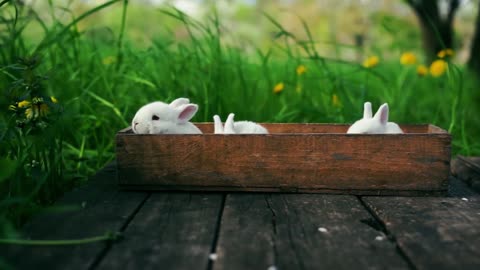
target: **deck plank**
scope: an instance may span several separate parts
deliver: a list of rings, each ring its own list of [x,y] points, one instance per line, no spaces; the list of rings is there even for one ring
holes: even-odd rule
[[[480,231],[480,196],[466,187],[465,184],[455,179],[451,179],[451,186],[450,197],[366,197],[362,198],[384,225],[388,231],[395,237],[399,247],[413,264],[419,269],[480,269],[480,251],[479,247]]]
[[[115,169],[114,165],[109,165],[92,178],[88,184],[65,194],[65,196],[56,203],[56,207],[67,207],[71,210],[49,213],[44,213],[34,216],[21,230],[22,238],[38,240],[78,239],[102,235],[109,231],[116,232],[122,229],[137,209],[147,197],[149,193],[141,192],[121,192],[116,189]],[[95,261],[97,257],[106,248],[107,242],[99,242],[89,244],[70,246],[32,246],[0,245],[0,253],[8,265],[16,269],[88,269]]]
[[[214,239],[223,202],[224,195],[219,193],[185,193],[164,192],[153,194],[145,204],[126,230],[124,240],[114,245],[99,265],[98,269],[207,269],[209,257]]]
[[[451,166],[451,170],[452,174],[469,185],[472,189],[480,193],[480,157],[472,157],[458,156],[452,160]]]
[[[394,244],[386,239],[379,241],[374,239],[378,236],[383,236],[382,232],[376,230],[367,224],[372,218],[355,196],[343,196],[308,194],[229,194],[226,199],[217,248],[218,260],[213,263],[213,269],[267,269],[273,266],[277,269],[370,269],[384,268],[393,269],[408,269],[408,265],[397,252]],[[319,231],[320,227],[324,227],[328,232]]]

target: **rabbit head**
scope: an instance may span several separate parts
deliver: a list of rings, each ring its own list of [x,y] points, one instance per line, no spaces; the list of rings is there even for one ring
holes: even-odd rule
[[[162,102],[155,102],[145,105],[138,110],[132,121],[132,129],[134,133],[139,134],[193,134],[201,133],[201,131],[188,121],[194,116],[198,109],[197,104],[190,104],[188,99],[184,98],[180,98],[169,104]]]
[[[364,102],[364,111],[363,118],[357,121],[348,129],[347,133],[366,134],[386,133],[388,119],[389,109],[388,104],[386,103],[382,105],[373,117],[372,116],[371,102]]]

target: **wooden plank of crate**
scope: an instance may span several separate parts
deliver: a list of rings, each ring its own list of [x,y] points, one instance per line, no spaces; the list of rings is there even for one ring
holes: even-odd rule
[[[410,134],[400,135],[384,134],[378,135],[338,134],[226,135],[133,135],[117,135],[117,152],[119,175],[119,184],[124,187],[154,189],[158,186],[168,186],[183,190],[209,188],[243,191],[264,191],[268,189],[275,191],[345,192],[362,194],[363,190],[370,194],[375,191],[384,192],[446,192],[448,175],[450,170],[450,136],[446,134]]]
[[[154,193],[145,204],[125,231],[125,240],[115,244],[99,265],[98,269],[207,269],[211,249],[214,242],[219,217],[223,204],[224,195],[217,193]]]
[[[389,233],[394,236],[400,249],[417,269],[480,269],[480,196],[455,179],[450,180],[455,188],[452,197],[391,197],[387,198],[381,197],[361,197],[373,213],[384,225]]]
[[[407,264],[396,251],[394,244],[385,238],[382,232],[378,231],[368,224],[372,224],[372,218],[355,196],[340,196],[309,194],[229,194],[226,200],[220,228],[217,250],[218,259],[213,263],[213,269],[268,269],[272,266],[281,269],[408,269]]]
[[[36,216],[22,228],[22,239],[43,240],[77,239],[103,235],[108,231],[116,232],[121,230],[129,221],[147,197],[149,193],[141,192],[119,192],[116,187],[115,165],[111,164],[99,172],[96,176],[91,179],[87,185],[68,193],[54,205],[58,208],[67,207],[71,210],[40,214]],[[32,246],[0,245],[0,253],[6,262],[15,269],[88,269],[97,259],[105,249],[108,244],[103,241],[90,244],[67,246]]]

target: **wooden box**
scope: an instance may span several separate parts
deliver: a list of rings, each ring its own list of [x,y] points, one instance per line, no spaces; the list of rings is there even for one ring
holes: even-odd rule
[[[116,137],[116,148],[118,181],[120,188],[142,190],[239,191],[279,192],[306,192],[339,193],[365,195],[438,195],[447,192],[450,163],[451,136],[445,131],[433,125],[401,125],[406,134],[345,134],[349,125],[325,124],[263,124],[271,134],[263,135],[214,135],[212,123],[195,123],[206,134],[196,135],[134,135],[129,128],[119,132]]]

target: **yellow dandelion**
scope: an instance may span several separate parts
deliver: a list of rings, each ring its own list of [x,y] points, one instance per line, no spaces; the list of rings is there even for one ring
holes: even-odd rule
[[[412,65],[416,63],[417,59],[414,53],[410,52],[406,52],[402,54],[400,58],[400,63],[403,65]]]
[[[278,83],[277,83],[273,89],[273,92],[276,94],[278,94],[283,91],[284,87],[284,83],[282,82]]]
[[[333,94],[332,97],[332,103],[334,107],[341,107],[341,103],[338,96],[335,94]]]
[[[53,96],[50,97],[50,98],[53,103],[58,103],[58,100]]]
[[[299,75],[301,75],[305,73],[306,73],[307,70],[305,66],[303,65],[299,65],[296,69],[296,73]]]
[[[435,60],[430,66],[429,70],[430,74],[434,77],[439,77],[443,75],[446,71],[448,67],[448,66],[447,62],[441,59],[437,60]]]
[[[444,49],[438,52],[437,55],[440,58],[445,58],[447,56],[453,56],[454,52],[452,49],[448,48],[446,49]]]
[[[34,117],[34,113],[32,108],[27,108],[25,111],[25,115],[27,119],[32,119]]]
[[[114,56],[108,56],[102,59],[102,63],[105,65],[110,65],[116,62],[116,57]]]
[[[24,100],[18,103],[18,107],[21,108],[29,107],[31,103],[32,102],[26,101],[28,100]]]
[[[47,115],[49,112],[49,108],[47,104],[43,103],[38,103],[40,104],[35,104],[25,110],[25,115],[27,119],[32,120],[30,119],[35,119],[39,117],[43,117]]]
[[[376,56],[372,56],[368,57],[363,63],[363,66],[366,68],[371,68],[377,65],[378,65],[379,61],[379,58]]]
[[[428,72],[428,68],[424,65],[421,65],[417,66],[417,73],[419,76],[423,76],[427,75],[429,71]]]

